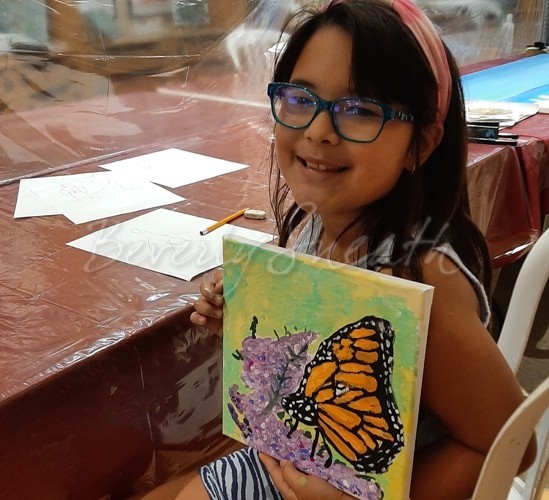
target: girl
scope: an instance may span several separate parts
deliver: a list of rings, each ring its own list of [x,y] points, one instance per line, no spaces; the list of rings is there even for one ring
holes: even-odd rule
[[[281,247],[293,243],[295,250],[423,282],[435,287],[428,337],[421,401],[421,414],[411,488],[412,499],[465,499],[471,496],[486,454],[499,429],[523,399],[521,389],[487,330],[489,310],[490,265],[483,237],[470,219],[465,181],[467,141],[462,94],[457,66],[428,19],[410,0],[335,0],[319,12],[307,12],[278,61],[268,90],[276,123],[273,162],[272,202]],[[290,464],[244,449],[201,469],[200,475],[182,492],[180,498],[250,498],[325,499],[349,497],[317,477],[305,476]],[[219,275],[212,283],[204,283],[190,320],[219,332],[222,324],[222,283]],[[530,446],[523,463],[532,459],[534,447]]]

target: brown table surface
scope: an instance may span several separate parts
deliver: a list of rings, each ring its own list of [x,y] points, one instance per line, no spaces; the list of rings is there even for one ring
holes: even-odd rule
[[[538,230],[542,230],[544,216],[549,213],[549,114],[537,114],[517,124],[509,130],[517,134],[526,141],[526,145],[520,145],[516,148],[527,192],[534,224]]]
[[[519,145],[515,148],[521,168],[523,179],[526,189],[533,227],[538,233],[542,230],[545,215],[549,214],[549,115],[539,113],[504,131],[520,134]],[[467,74],[514,61],[524,58],[524,54],[515,54],[501,59],[482,61],[460,68],[462,74]],[[503,265],[512,260],[512,256],[500,259]]]
[[[188,282],[67,247],[66,243],[91,232],[137,216],[140,212],[76,226],[62,216],[13,219],[19,178],[57,172],[67,174],[96,171],[105,159],[122,158],[169,147],[175,147],[249,164],[250,168],[173,190],[187,200],[166,208],[216,220],[245,205],[268,210],[267,162],[271,125],[265,108],[254,104],[261,96],[247,97],[251,103],[219,102],[187,94],[193,90],[186,86],[182,95],[168,94],[149,89],[72,104],[66,104],[0,117],[0,229],[2,236],[0,267],[0,456],[0,498],[51,498],[95,498],[107,494],[122,498],[166,479],[167,471],[173,471],[170,454],[183,450],[195,464],[197,452],[203,460],[222,445],[220,438],[220,342],[209,334],[189,326],[188,313],[203,276]],[[473,217],[486,234],[495,267],[522,256],[535,239],[539,228],[534,220],[521,157],[546,158],[546,151],[536,156],[541,140],[525,135],[518,148],[471,145],[467,173]],[[240,219],[234,223],[259,230],[272,231],[273,222]]]
[[[12,219],[18,189],[17,172],[4,168],[4,178],[11,180],[0,187],[0,224],[3,244],[0,265],[0,374],[0,467],[0,498],[33,498],[38,491],[41,498],[98,498],[106,493],[124,498],[164,480],[173,469],[173,449],[185,450],[177,462],[194,464],[221,450],[225,442],[220,437],[220,341],[209,334],[189,327],[189,305],[196,295],[202,275],[192,283],[67,247],[65,243],[98,229],[137,216],[140,212],[115,217],[76,226],[62,216]],[[185,137],[144,147],[131,135],[130,140],[139,152],[174,146],[250,164],[250,168],[174,190],[186,200],[167,208],[218,220],[242,205],[268,208],[266,165],[260,159],[266,157],[269,144],[260,121],[243,121],[231,126]],[[78,173],[99,170],[96,161],[74,164],[62,173]],[[271,233],[272,221],[239,220],[237,224]],[[52,152],[42,149],[40,154],[54,160],[67,154],[53,143]],[[35,151],[48,145],[46,140],[34,143]],[[76,147],[68,152],[72,160],[79,152]],[[48,170],[38,163],[29,169]]]

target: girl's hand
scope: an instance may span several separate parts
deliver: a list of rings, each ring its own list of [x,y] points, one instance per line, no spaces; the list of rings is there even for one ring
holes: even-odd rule
[[[203,282],[200,287],[200,291],[202,295],[194,304],[195,311],[190,314],[190,319],[193,324],[206,327],[212,331],[217,335],[221,335],[223,322],[223,272],[219,270],[214,273],[213,281],[207,282]]]
[[[283,460],[280,463],[276,460],[260,452],[259,456],[275,485],[283,496],[285,500],[351,500],[355,498],[339,490],[323,479],[312,475],[307,475],[297,470],[289,461]]]

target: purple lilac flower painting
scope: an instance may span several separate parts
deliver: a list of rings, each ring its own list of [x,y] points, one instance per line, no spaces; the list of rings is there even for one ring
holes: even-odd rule
[[[278,459],[289,459],[301,471],[319,476],[353,496],[365,499],[408,499],[416,430],[424,352],[432,293],[431,287],[267,245],[263,246],[235,237],[224,237],[224,293],[225,299],[223,357],[223,433]]]

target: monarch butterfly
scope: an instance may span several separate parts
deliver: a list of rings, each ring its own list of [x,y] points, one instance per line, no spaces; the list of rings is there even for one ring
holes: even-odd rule
[[[330,454],[324,466],[329,467],[332,462],[331,446],[353,465],[358,473],[381,473],[386,471],[404,445],[403,427],[392,389],[391,382],[393,359],[394,330],[387,320],[373,316],[367,316],[355,322],[342,327],[321,343],[313,359],[306,366],[303,378],[296,392],[283,398],[281,402],[283,408],[289,416],[285,423],[291,426],[288,437],[296,430],[299,423],[315,427],[315,432],[310,458],[314,457],[320,434]]]

